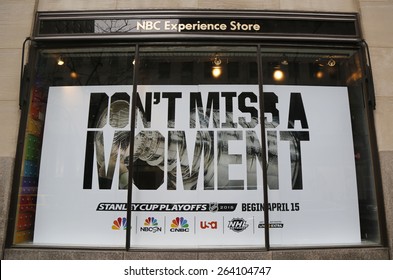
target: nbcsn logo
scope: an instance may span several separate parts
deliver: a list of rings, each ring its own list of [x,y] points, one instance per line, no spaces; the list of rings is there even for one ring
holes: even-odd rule
[[[140,230],[142,232],[153,232],[151,233],[161,232],[163,228],[158,226],[158,222],[156,218],[152,217],[148,217],[144,222],[144,227],[141,227]]]
[[[126,230],[127,226],[127,218],[123,217],[124,218],[119,217],[118,218],[114,220],[112,226],[112,230],[119,230],[121,229]]]
[[[172,220],[170,231],[173,232],[189,232],[189,227],[188,223],[186,219],[182,217],[176,217],[176,218]]]

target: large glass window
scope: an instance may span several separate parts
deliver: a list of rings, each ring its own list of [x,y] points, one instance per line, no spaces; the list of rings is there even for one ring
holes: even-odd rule
[[[175,45],[65,49],[38,49],[30,98],[18,191],[17,211],[14,215],[14,245],[27,245],[150,248],[250,248],[380,244],[377,198],[368,123],[368,113],[361,52],[358,48],[237,46],[231,45]]]
[[[136,135],[134,139],[134,181],[133,196],[134,210],[132,219],[136,224],[136,228],[131,235],[131,246],[164,247],[262,247],[264,243],[264,229],[259,225],[264,213],[247,213],[242,210],[242,202],[257,203],[263,200],[262,163],[262,144],[259,120],[259,96],[256,47],[147,47],[140,49],[140,56],[137,83]],[[143,211],[142,207],[149,207],[151,212]],[[153,183],[150,178],[157,178]]]
[[[269,217],[271,225],[270,238],[271,246],[288,246],[358,244],[365,242],[379,242],[379,235],[375,189],[375,184],[372,167],[370,140],[365,99],[367,94],[364,90],[365,75],[363,71],[359,49],[285,48],[262,48],[265,106],[265,113],[268,117],[266,125],[267,142],[271,144],[268,150],[268,162],[278,167],[268,171],[269,201],[271,208]]]
[[[103,126],[97,125],[100,111],[108,111],[109,106],[115,106],[116,99],[129,98],[132,84],[134,52],[133,48],[86,48],[84,49],[48,49],[38,50],[30,96],[21,170],[13,240],[15,244],[59,245],[76,246],[84,245],[91,246],[125,246],[125,222],[118,220],[118,215],[111,212],[99,212],[98,201],[104,202],[114,200],[126,202],[126,191],[104,187],[92,188],[89,184],[89,173],[94,169],[107,177],[113,178],[112,162],[105,162],[108,166],[107,171],[100,161],[102,145],[96,144],[96,154],[91,152],[94,137],[100,139],[101,135],[98,131]],[[108,235],[112,227],[119,229],[117,235]],[[113,127],[117,116],[109,115],[110,122]],[[117,172],[120,178],[125,173],[124,168]],[[93,157],[100,159],[93,165]],[[100,120],[102,124],[108,120]]]

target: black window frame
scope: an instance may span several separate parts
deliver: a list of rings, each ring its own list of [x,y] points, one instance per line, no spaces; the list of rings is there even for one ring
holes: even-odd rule
[[[33,82],[31,77],[35,76],[34,67],[30,66],[36,61],[39,50],[49,48],[79,48],[97,46],[135,46],[137,58],[139,46],[172,45],[223,45],[227,46],[236,45],[257,47],[259,77],[262,77],[262,59],[260,55],[260,48],[268,46],[280,46],[291,47],[295,46],[339,49],[344,48],[353,48],[361,51],[362,69],[366,76],[363,86],[366,93],[363,97],[365,105],[370,135],[370,140],[375,183],[381,243],[370,247],[387,246],[387,235],[385,213],[383,200],[382,183],[373,113],[375,109],[375,101],[371,63],[367,44],[362,38],[358,15],[353,13],[327,13],[244,11],[210,10],[203,11],[199,10],[182,11],[178,10],[161,10],[156,11],[60,12],[39,12],[36,16],[35,26],[31,40],[28,59],[29,63],[25,65],[23,78],[21,79],[20,100],[22,111],[18,137],[9,219],[6,242],[6,247],[13,247],[13,236],[16,219],[16,211],[24,145],[24,137],[27,124],[29,92]],[[232,33],[226,32],[155,32],[135,33],[111,32],[99,34],[91,33],[68,33],[56,34],[42,32],[41,26],[47,22],[61,20],[71,22],[76,22],[82,20],[117,20],[130,19],[169,19],[208,19],[223,22],[228,19],[245,20],[264,20],[271,22],[282,20],[291,20],[298,23],[322,21],[329,23],[348,23],[353,25],[353,32],[349,34],[287,33],[283,31],[258,34],[236,32]],[[269,245],[269,230],[265,230],[265,250],[276,250]],[[130,233],[128,228],[127,233],[125,250],[132,250],[129,239]],[[263,80],[258,80],[260,94],[263,94]],[[265,228],[268,228],[268,211],[265,211]],[[261,122],[263,143],[265,133],[264,122]],[[267,203],[267,187],[264,183],[264,198]],[[130,193],[128,192],[128,204],[132,200]],[[260,102],[261,111],[264,111],[263,102]],[[131,217],[130,211],[127,211],[127,218]],[[358,247],[363,248],[368,246],[360,245]],[[262,168],[266,171],[266,165]],[[295,249],[291,247],[287,249]]]

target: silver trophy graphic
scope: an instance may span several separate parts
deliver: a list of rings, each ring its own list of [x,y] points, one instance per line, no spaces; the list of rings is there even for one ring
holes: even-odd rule
[[[120,159],[119,176],[119,188],[128,189],[129,168],[130,164],[134,164],[133,180],[135,185],[140,189],[157,189],[163,182],[163,173],[167,171],[167,189],[176,189],[177,181],[181,175],[184,190],[196,190],[201,167],[203,170],[203,189],[208,190],[214,189],[215,181],[215,172],[217,173],[217,189],[245,189],[244,180],[230,180],[228,174],[228,165],[241,162],[241,155],[229,155],[228,150],[228,142],[232,140],[241,140],[246,141],[247,185],[247,189],[257,189],[256,172],[257,168],[261,168],[262,146],[257,139],[255,130],[249,129],[244,137],[242,130],[236,130],[234,125],[228,124],[229,129],[224,132],[218,131],[216,135],[217,139],[212,131],[204,130],[197,130],[192,161],[188,161],[192,156],[188,154],[186,136],[184,131],[169,131],[165,138],[159,131],[143,130],[135,133],[134,144],[134,153],[130,162],[130,146],[129,131],[117,131],[114,136],[110,157],[106,167],[104,157],[97,156],[98,175],[103,179],[112,180],[119,154]],[[279,185],[278,174],[278,161],[277,132],[269,129],[276,127],[271,123],[265,122],[266,128],[267,150],[267,182],[270,189],[278,189]],[[301,175],[300,152],[300,141],[294,132],[280,136],[290,143],[290,155],[293,187]],[[117,100],[111,104],[111,113],[109,117],[109,123],[116,127],[125,127],[129,120],[129,102],[122,100]],[[103,132],[97,131],[94,138],[97,155],[104,155],[104,141]],[[96,127],[104,127],[108,113],[106,108],[102,113]],[[241,124],[243,128],[248,126],[252,128],[258,125],[258,120],[254,118],[250,122]],[[196,113],[191,113],[190,118],[191,127],[195,127]],[[219,120],[218,111],[212,113],[213,123]],[[231,112],[227,112],[227,119],[232,119]],[[204,117],[198,116],[198,121],[203,121]],[[216,171],[213,163],[218,162]],[[139,111],[144,122],[143,114]],[[260,165],[256,166],[259,160]]]

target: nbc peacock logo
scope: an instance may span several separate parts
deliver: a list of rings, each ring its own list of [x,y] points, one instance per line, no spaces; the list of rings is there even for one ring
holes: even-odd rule
[[[176,217],[176,218],[172,220],[170,231],[173,232],[189,232],[190,229],[189,228],[188,221],[183,217]]]
[[[144,226],[158,226],[158,223],[156,218],[152,217],[147,217],[149,218],[145,219],[144,224]]]
[[[144,220],[144,226],[140,228],[140,231],[143,232],[149,232],[153,233],[162,232],[162,227],[159,227],[158,221],[156,218],[152,217],[149,217]]]
[[[112,226],[112,230],[122,230],[120,229],[126,230],[127,228],[127,218],[123,217],[124,218],[119,217],[118,218],[114,220]]]

